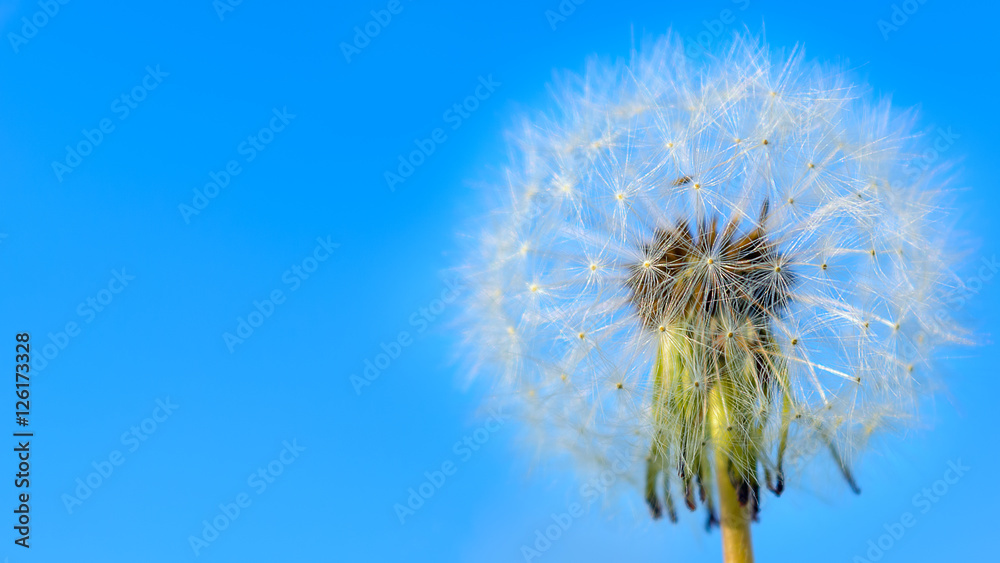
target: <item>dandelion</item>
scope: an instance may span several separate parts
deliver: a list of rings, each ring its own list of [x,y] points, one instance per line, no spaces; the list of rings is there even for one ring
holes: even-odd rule
[[[547,451],[571,451],[585,466],[609,466],[624,456],[633,461],[628,472],[653,518],[677,519],[677,504],[704,509],[706,528],[721,527],[726,561],[752,561],[750,522],[758,520],[763,487],[780,496],[789,479],[824,459],[841,474],[848,488],[860,492],[851,467],[873,436],[914,421],[922,392],[929,387],[935,348],[963,340],[946,313],[951,249],[941,204],[946,178],[939,168],[913,176],[907,167],[921,150],[910,116],[896,114],[887,103],[872,103],[838,71],[807,61],[799,49],[780,57],[755,37],[741,35],[721,54],[693,68],[676,37],[662,38],[624,64],[590,63],[585,74],[555,86],[557,111],[528,121],[511,143],[511,160],[499,191],[505,198],[483,232],[467,271],[476,294],[469,306],[469,339],[476,344],[482,365],[498,376],[498,387],[536,431]]]

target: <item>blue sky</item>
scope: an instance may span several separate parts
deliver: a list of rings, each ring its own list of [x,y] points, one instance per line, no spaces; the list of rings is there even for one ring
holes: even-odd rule
[[[684,37],[714,42],[746,23],[780,47],[802,42],[813,59],[844,62],[899,106],[920,106],[923,126],[945,128],[957,136],[942,158],[960,159],[959,224],[976,248],[958,264],[968,280],[1000,253],[993,207],[1000,204],[992,165],[996,133],[997,7],[988,3],[900,2],[894,30],[878,24],[893,18],[894,2],[616,2],[585,0],[555,19],[560,2],[343,2],[179,1],[156,5],[117,1],[0,1],[0,22],[7,45],[0,46],[0,146],[3,204],[0,208],[0,335],[14,364],[15,333],[31,332],[30,550],[16,545],[10,511],[1,556],[12,561],[517,561],[536,533],[580,498],[581,483],[559,466],[538,465],[520,443],[517,423],[479,410],[482,386],[468,386],[454,355],[458,336],[449,321],[459,309],[444,271],[461,260],[457,234],[483,201],[475,187],[503,158],[502,132],[520,110],[544,106],[552,69],[580,70],[590,54],[626,56],[633,37],[657,35],[672,27]],[[979,560],[993,548],[986,525],[994,519],[992,469],[1000,461],[991,429],[998,384],[989,334],[1000,302],[993,280],[986,280],[959,315],[983,335],[983,346],[955,351],[945,374],[949,390],[932,407],[929,427],[890,441],[894,449],[866,456],[857,473],[864,494],[851,497],[835,480],[808,483],[766,503],[754,539],[760,560],[853,561],[908,511],[916,522],[879,557],[883,561]],[[629,518],[614,520],[597,508],[579,517],[542,555],[542,561],[721,560],[717,534],[702,534],[700,515],[675,526]],[[442,485],[402,526],[392,507],[429,479]],[[434,151],[398,181],[386,181],[417,143]],[[943,494],[932,494],[951,462],[970,468]],[[357,394],[351,377],[379,368],[378,377]],[[8,480],[0,504],[14,509],[18,490]],[[18,469],[10,449],[0,464],[8,478]],[[367,367],[384,349],[396,357],[380,368]],[[471,94],[480,96],[473,112],[453,108]],[[929,487],[935,502],[915,499]]]

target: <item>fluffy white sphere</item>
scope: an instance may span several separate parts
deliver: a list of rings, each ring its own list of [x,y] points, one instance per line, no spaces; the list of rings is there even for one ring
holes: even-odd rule
[[[956,282],[946,266],[950,255],[939,199],[946,181],[939,169],[912,166],[923,147],[910,116],[894,113],[887,102],[874,104],[838,70],[807,61],[800,50],[778,56],[753,37],[743,35],[719,56],[690,61],[675,36],[661,39],[623,63],[590,62],[584,76],[570,76],[554,89],[556,111],[526,121],[511,140],[509,164],[497,190],[503,200],[481,235],[467,272],[476,296],[469,304],[469,338],[479,350],[482,367],[499,378],[499,389],[538,432],[547,450],[572,452],[601,468],[626,458],[630,482],[645,483],[651,509],[662,495],[692,495],[692,474],[702,486],[708,448],[721,447],[712,427],[712,388],[729,387],[720,399],[723,430],[730,432],[721,454],[730,457],[734,484],[754,498],[764,482],[780,492],[782,478],[819,452],[839,466],[854,487],[848,466],[874,432],[912,421],[936,345],[958,339],[945,300]]]

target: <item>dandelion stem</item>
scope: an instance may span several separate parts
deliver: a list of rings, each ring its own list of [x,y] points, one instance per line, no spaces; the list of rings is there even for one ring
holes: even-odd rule
[[[714,448],[715,474],[718,491],[718,503],[723,545],[724,563],[754,563],[750,527],[750,518],[747,507],[740,505],[738,493],[730,477],[730,467],[733,462],[731,456],[734,444],[733,433],[726,416],[723,396],[732,393],[732,383],[723,379],[715,384],[711,392],[711,429]]]

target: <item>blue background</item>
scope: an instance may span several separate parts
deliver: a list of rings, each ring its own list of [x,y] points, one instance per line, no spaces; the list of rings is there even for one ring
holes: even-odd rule
[[[941,158],[962,160],[957,220],[975,249],[958,262],[965,279],[997,254],[996,192],[997,5],[929,0],[885,39],[876,22],[892,16],[892,2],[584,2],[553,28],[545,14],[560,2],[402,2],[402,11],[348,63],[340,46],[388,2],[244,1],[220,18],[211,0],[159,3],[70,1],[15,52],[9,41],[40,8],[34,1],[1,2],[0,113],[0,339],[13,369],[15,332],[32,333],[31,550],[13,545],[15,453],[0,444],[0,531],[8,561],[516,561],[554,514],[579,498],[579,482],[560,465],[537,464],[520,443],[517,423],[505,423],[465,462],[452,445],[485,426],[479,406],[486,385],[465,385],[452,304],[422,332],[412,319],[445,291],[446,269],[461,261],[459,235],[484,199],[477,187],[503,159],[502,133],[520,109],[544,107],[553,68],[581,70],[587,55],[627,56],[632,40],[674,29],[683,37],[717,42],[714,21],[728,8],[735,17],[722,36],[749,24],[777,47],[805,43],[809,57],[846,63],[899,106],[921,106],[923,125],[949,128],[960,137]],[[952,351],[944,373],[949,390],[930,408],[929,426],[888,442],[894,449],[869,453],[857,470],[864,494],[854,497],[835,477],[805,484],[766,502],[754,539],[759,561],[852,561],[908,510],[918,522],[881,557],[885,561],[981,560],[994,549],[997,452],[993,417],[1000,388],[988,334],[999,303],[995,282],[986,280],[959,315],[983,335],[980,347]],[[544,553],[541,561],[720,561],[719,533],[703,534],[702,515],[684,515],[678,526],[628,516],[614,520],[595,506]],[[392,507],[449,459],[458,471],[402,526]],[[389,189],[382,174],[439,126],[448,137],[405,182]],[[107,117],[116,128],[60,182],[51,165]],[[359,396],[350,380],[403,330],[414,340]],[[196,557],[188,541],[242,492],[251,504]],[[275,290],[283,290],[284,302],[232,353],[223,338]],[[179,209],[233,159],[242,173],[187,222]],[[442,114],[490,75],[502,85],[455,130]],[[957,460],[972,468],[924,515],[914,508],[912,497],[931,485]],[[251,163],[239,145],[270,123],[273,109],[287,108],[295,117]],[[123,120],[111,105],[158,65],[169,75]],[[167,398],[179,407],[132,453],[120,439]],[[117,449],[126,460],[70,513],[65,498]],[[259,495],[247,477],[280,457],[285,440],[307,448]],[[293,291],[285,272],[312,255],[320,236],[341,246]],[[101,293],[121,269],[134,278],[120,293]],[[80,315],[79,304],[110,297],[103,311]],[[57,341],[43,370],[37,359],[51,335]],[[80,331],[66,341],[58,333],[73,321]],[[12,375],[3,408],[15,410]]]

